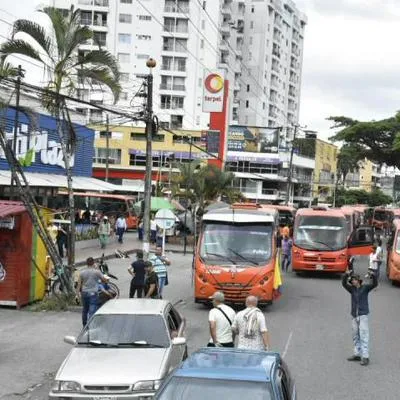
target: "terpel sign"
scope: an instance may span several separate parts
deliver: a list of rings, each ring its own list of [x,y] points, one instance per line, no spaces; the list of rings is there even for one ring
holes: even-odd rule
[[[222,112],[223,108],[224,92],[225,82],[224,71],[212,71],[210,72],[206,72],[203,83],[203,112]]]

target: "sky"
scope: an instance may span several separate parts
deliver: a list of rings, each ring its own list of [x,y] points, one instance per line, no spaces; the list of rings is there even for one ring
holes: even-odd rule
[[[294,0],[299,9],[307,14],[308,20],[305,33],[302,91],[300,107],[300,124],[318,132],[320,137],[326,139],[334,134],[330,129],[331,123],[325,119],[330,116],[343,115],[362,120],[376,120],[390,116],[400,109],[398,98],[400,99],[400,82],[398,78],[400,67],[400,51],[396,40],[400,35],[400,0]],[[40,0],[0,0],[0,40],[10,32],[10,27],[5,21],[12,22],[15,17],[37,19],[34,11]],[[40,70],[32,64],[25,64],[27,69],[27,82],[30,76],[40,76]]]

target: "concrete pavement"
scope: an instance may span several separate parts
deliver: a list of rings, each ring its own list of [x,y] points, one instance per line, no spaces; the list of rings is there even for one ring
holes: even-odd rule
[[[119,244],[115,235],[111,237],[108,244],[105,249],[101,249],[99,242],[97,239],[76,242],[76,266],[80,266],[85,265],[87,257],[99,258],[103,252],[106,259],[115,258],[115,250],[119,249],[130,254],[134,253],[138,249],[142,249],[143,242],[138,240],[137,231],[130,231],[125,233],[123,243]],[[181,245],[166,243],[165,249],[167,253],[183,253],[185,248]],[[188,254],[192,253],[193,245],[187,245],[187,252]],[[151,249],[155,249],[153,245]]]
[[[397,400],[400,383],[398,378],[400,343],[398,335],[400,331],[400,321],[397,317],[400,297],[400,288],[391,286],[382,272],[380,286],[370,294],[371,363],[367,368],[345,360],[352,352],[350,305],[350,295],[341,287],[340,276],[310,275],[300,277],[288,272],[284,277],[284,287],[281,299],[265,310],[273,348],[283,354],[295,379],[300,398],[311,400],[361,400],[374,399]],[[33,313],[0,310],[0,373],[1,379],[0,400],[45,400],[54,373],[67,354],[70,348],[61,341],[64,335],[78,333],[80,328],[80,313]],[[177,307],[187,319],[187,337],[190,352],[206,344],[209,338],[207,323],[208,308],[193,303],[193,291],[191,283],[191,256],[171,254],[172,265],[169,269],[169,284],[165,289],[164,297],[179,303]],[[127,296],[130,278],[126,270],[131,260],[116,259],[109,261],[110,271],[119,277],[118,283],[122,296]],[[367,268],[366,259],[356,261],[356,270],[364,274]],[[23,393],[14,397],[14,392]],[[30,387],[35,389],[27,391]]]

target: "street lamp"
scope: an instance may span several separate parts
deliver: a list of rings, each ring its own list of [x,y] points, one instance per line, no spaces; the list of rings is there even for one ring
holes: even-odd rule
[[[145,176],[144,199],[143,231],[143,250],[147,258],[150,248],[150,223],[151,203],[152,181],[152,152],[153,120],[153,77],[152,70],[156,65],[156,61],[150,57],[146,62],[146,66],[150,69],[146,79],[147,81],[147,94],[146,117],[146,165]]]

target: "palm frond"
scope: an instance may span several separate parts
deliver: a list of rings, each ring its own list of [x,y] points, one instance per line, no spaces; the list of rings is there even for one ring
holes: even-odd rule
[[[114,98],[114,102],[117,102],[121,91],[121,86],[117,78],[116,80],[108,67],[99,67],[101,66],[90,69],[83,68],[79,70],[79,76],[84,79],[90,79],[100,84],[104,84],[106,86],[112,91]]]
[[[11,39],[1,45],[0,50],[0,55],[6,57],[10,55],[19,54],[29,57],[38,61],[44,64],[44,63],[38,51],[31,45],[23,40],[17,39]]]
[[[114,56],[109,52],[105,50],[95,50],[89,52],[82,57],[81,56],[75,66],[87,67],[90,65],[97,65],[102,66],[106,65],[112,72],[116,80],[118,80],[120,75],[118,62]]]
[[[49,17],[54,32],[55,38],[55,43],[57,47],[58,55],[58,59],[64,58],[65,52],[65,40],[68,33],[68,25],[67,21],[68,21],[59,9],[52,7],[45,7],[39,11],[45,14]]]
[[[11,38],[15,40],[15,35],[19,33],[24,33],[28,35],[37,42],[40,47],[46,52],[50,59],[53,59],[52,48],[52,41],[50,37],[46,33],[44,28],[35,22],[23,19],[18,19],[20,20],[15,21]]]
[[[73,53],[77,50],[78,46],[84,44],[85,42],[93,37],[93,31],[86,26],[82,27],[78,25],[75,30],[73,25],[70,26],[71,29],[68,36],[66,37],[65,44],[65,52],[64,59],[70,58]]]
[[[16,77],[18,74],[18,68],[13,66],[12,64],[6,61],[6,56],[1,56],[0,59],[0,81],[2,77],[3,78],[12,77]]]

